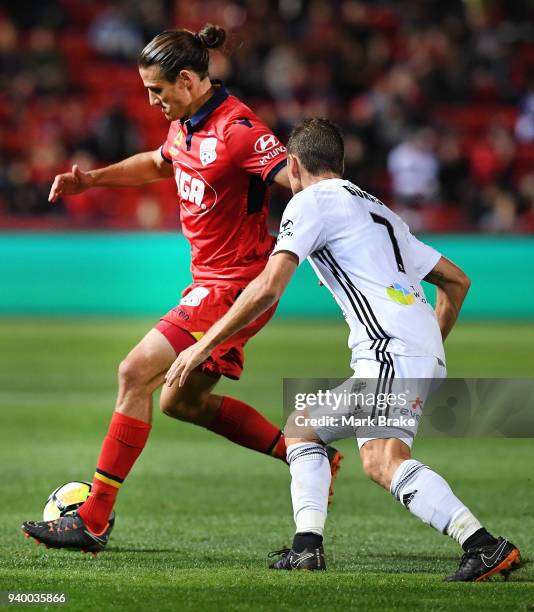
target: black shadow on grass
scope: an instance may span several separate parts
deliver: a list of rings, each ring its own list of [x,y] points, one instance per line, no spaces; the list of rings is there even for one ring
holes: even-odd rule
[[[178,554],[181,552],[175,548],[171,549],[167,548],[151,549],[152,548],[132,547],[131,548],[125,547],[113,547],[111,548],[106,548],[105,554],[111,554],[115,553],[119,554],[124,553],[148,553],[152,554],[165,553],[169,553]]]
[[[454,565],[458,563],[460,557],[451,555],[433,556],[426,555],[395,554],[386,556],[378,555],[370,555],[366,558],[371,562],[364,564],[360,563],[348,568],[343,568],[342,571],[362,571],[362,565],[366,566],[364,571],[373,571],[386,574],[395,573],[408,573],[413,572],[427,574],[439,575],[443,572],[442,568],[438,568],[437,564],[449,562]],[[503,582],[507,582],[534,583],[534,579],[530,575],[526,575],[520,570],[524,570],[525,566],[530,563],[530,559],[524,558],[521,563],[521,566],[510,574],[508,580],[499,574],[489,580]]]

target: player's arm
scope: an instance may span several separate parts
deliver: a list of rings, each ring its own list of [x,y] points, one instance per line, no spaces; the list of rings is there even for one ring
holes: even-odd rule
[[[288,173],[287,164],[277,172],[273,178],[273,182],[285,188],[290,189],[290,185]]]
[[[203,337],[195,344],[181,352],[167,373],[165,379],[169,387],[178,379],[181,387],[190,373],[199,365],[205,361],[216,347],[238,331],[253,321],[275,303],[283,293],[298,265],[298,256],[288,251],[279,251],[271,257],[262,273],[247,286],[227,313],[209,329]]]
[[[423,279],[435,285],[437,289],[436,294],[436,304],[435,309],[443,340],[445,340],[452,329],[458,317],[462,305],[470,286],[470,281],[466,274],[455,264],[448,259],[442,256],[432,270]]]
[[[49,202],[55,202],[59,198],[65,195],[71,195],[80,193],[92,187],[135,187],[173,176],[173,166],[162,157],[160,149],[140,153],[114,164],[99,169],[83,172],[77,165],[73,166],[71,172],[58,175],[54,179],[49,196]]]

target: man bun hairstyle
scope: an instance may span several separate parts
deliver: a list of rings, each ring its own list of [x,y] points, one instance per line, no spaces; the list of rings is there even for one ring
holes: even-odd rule
[[[189,69],[197,73],[201,79],[208,76],[209,56],[209,49],[221,47],[226,39],[226,32],[222,27],[207,23],[197,34],[185,29],[171,30],[162,32],[149,42],[141,52],[138,61],[139,66],[145,68],[152,66],[159,66],[163,77],[170,82],[174,82],[182,69]]]
[[[225,30],[221,27],[217,25],[210,24],[206,24],[197,34],[198,37],[203,43],[207,48],[217,48],[222,46],[226,40],[226,34]]]
[[[306,171],[315,176],[327,173],[332,173],[339,176],[343,176],[344,162],[344,142],[338,127],[325,118],[308,118],[295,126],[290,135],[287,145],[287,152],[298,157]]]

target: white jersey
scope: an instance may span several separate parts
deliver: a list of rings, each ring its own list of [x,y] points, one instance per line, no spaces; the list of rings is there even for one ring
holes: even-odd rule
[[[416,239],[402,219],[377,199],[346,180],[340,179],[325,179],[308,187],[294,196],[285,209],[276,246],[273,252],[290,251],[299,258],[299,264],[307,258],[321,281],[328,288],[339,305],[350,328],[349,347],[352,352],[352,366],[360,357],[379,359],[379,354],[385,352],[409,356],[433,356],[444,362],[443,344],[435,312],[427,301],[420,282],[436,265],[441,256],[436,250]]]

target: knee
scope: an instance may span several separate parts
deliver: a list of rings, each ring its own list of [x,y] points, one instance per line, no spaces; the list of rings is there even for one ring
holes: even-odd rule
[[[291,439],[303,437],[300,434],[298,426],[299,413],[295,411],[289,415],[286,421],[283,431],[286,442]]]
[[[209,396],[192,397],[182,396],[175,397],[162,393],[159,404],[161,412],[167,416],[186,422],[198,423],[202,420],[202,416],[206,411],[206,404],[209,403]]]
[[[137,378],[138,368],[133,359],[127,357],[120,362],[118,370],[119,383],[124,386],[131,386]]]
[[[286,443],[286,446],[290,446],[291,444],[303,442],[313,442],[322,443],[316,432],[309,424],[309,415],[307,411],[295,411],[290,414],[286,422],[284,429],[284,435]]]
[[[119,385],[123,388],[141,388],[147,385],[149,381],[147,369],[141,360],[128,356],[124,360],[120,362],[118,370]]]
[[[185,401],[179,398],[174,398],[171,402],[171,398],[167,398],[161,395],[159,404],[160,410],[164,415],[184,421],[188,421],[188,407]]]

